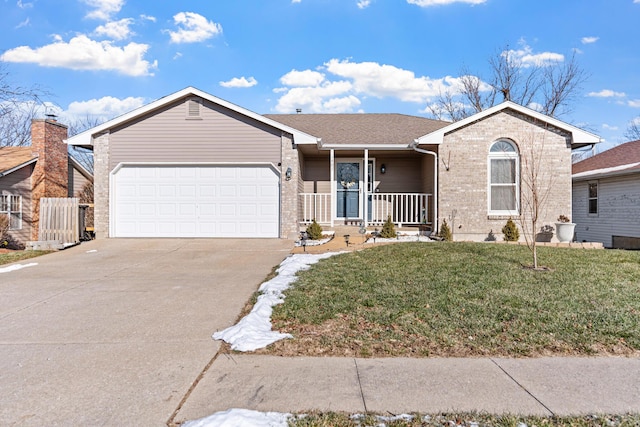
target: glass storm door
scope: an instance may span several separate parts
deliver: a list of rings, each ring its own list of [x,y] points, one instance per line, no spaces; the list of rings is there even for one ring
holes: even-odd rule
[[[359,198],[360,194],[361,168],[360,162],[337,162],[336,172],[337,184],[337,192],[336,196],[337,202],[337,218],[360,218],[360,202]]]

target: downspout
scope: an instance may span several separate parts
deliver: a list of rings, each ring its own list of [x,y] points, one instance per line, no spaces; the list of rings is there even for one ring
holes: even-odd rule
[[[434,228],[433,232],[434,234],[438,233],[438,199],[439,195],[438,182],[438,156],[435,152],[427,150],[421,149],[417,147],[418,142],[417,139],[411,147],[415,151],[424,154],[432,155],[434,158],[434,195],[433,199],[434,219]]]

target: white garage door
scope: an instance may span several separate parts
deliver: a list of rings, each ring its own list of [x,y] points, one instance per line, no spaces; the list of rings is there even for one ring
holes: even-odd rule
[[[269,166],[124,166],[113,175],[113,237],[279,237],[279,181],[277,173]]]

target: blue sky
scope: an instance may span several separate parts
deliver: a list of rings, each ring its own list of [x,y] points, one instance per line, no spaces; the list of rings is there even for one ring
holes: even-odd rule
[[[44,86],[54,95],[48,100],[60,108],[61,119],[94,115],[110,118],[190,85],[259,113],[293,113],[297,107],[306,112],[391,112],[427,116],[426,108],[440,91],[453,89],[463,67],[483,77],[488,77],[488,59],[507,45],[525,62],[551,58],[565,62],[575,51],[578,62],[589,76],[573,106],[573,111],[558,118],[598,134],[610,145],[626,141],[623,135],[630,121],[640,117],[640,0],[215,0],[149,1],[115,0],[0,0],[1,14],[0,58],[15,84]]]

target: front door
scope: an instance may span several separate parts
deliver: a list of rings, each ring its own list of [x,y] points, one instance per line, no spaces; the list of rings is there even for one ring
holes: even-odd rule
[[[337,218],[360,218],[360,198],[361,165],[358,161],[339,162],[336,165],[337,193],[336,197],[337,201]]]

